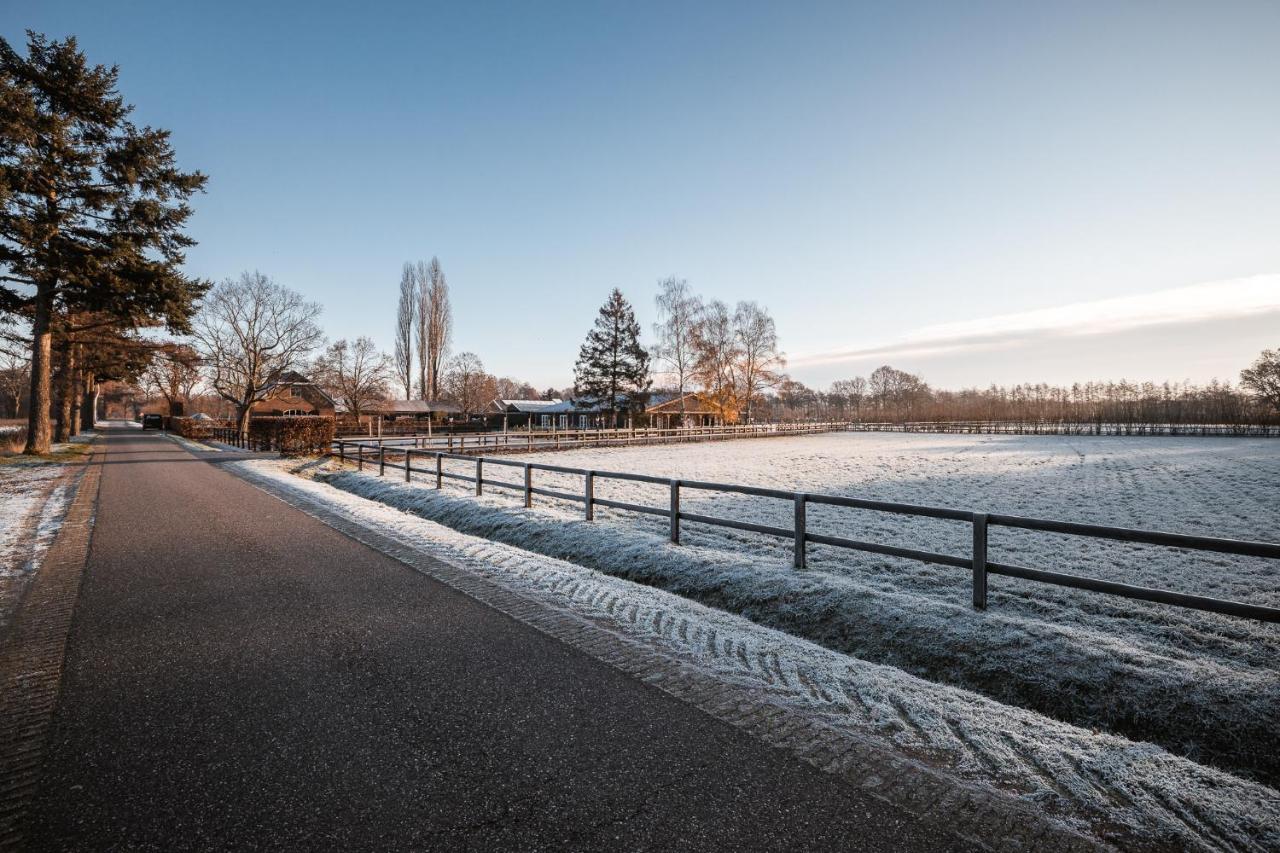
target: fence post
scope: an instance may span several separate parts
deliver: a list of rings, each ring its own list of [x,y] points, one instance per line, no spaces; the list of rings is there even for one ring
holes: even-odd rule
[[[802,569],[806,567],[806,536],[807,532],[806,519],[806,513],[807,495],[803,493],[796,493],[794,499],[794,555],[793,564],[796,569]]]
[[[680,480],[671,480],[670,485],[670,541],[675,544],[680,544],[680,527],[679,523],[680,507]]]
[[[476,488],[475,495],[480,496],[482,492],[483,457],[477,457],[476,462],[476,471],[475,475],[476,481]]]
[[[413,451],[412,448],[406,448],[404,460],[405,474],[405,482],[408,483],[411,479],[411,455]]]
[[[532,499],[532,468],[527,462],[524,466],[524,504],[526,508],[531,507]]]
[[[379,476],[381,477],[385,475],[385,446],[379,443]]]
[[[357,445],[359,451],[358,456],[358,470],[362,471],[364,462],[365,450],[365,446],[361,443]]]
[[[340,462],[345,463],[345,442],[340,440],[336,443],[338,443]]]
[[[987,557],[988,535],[988,517],[986,513],[974,513],[972,521],[973,527],[973,555],[972,559],[973,585],[973,605],[975,609],[985,610],[987,606]]]
[[[584,484],[585,519],[588,521],[594,520],[594,471],[587,471],[585,475]]]
[[[442,455],[440,452],[436,452],[435,456],[436,468],[436,489],[439,490],[442,488]]]

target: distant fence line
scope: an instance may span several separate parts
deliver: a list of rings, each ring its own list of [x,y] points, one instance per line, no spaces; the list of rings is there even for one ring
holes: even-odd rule
[[[402,470],[407,483],[415,473],[434,477],[435,489],[441,489],[446,478],[472,484],[478,497],[486,486],[520,492],[526,509],[537,495],[584,504],[585,520],[592,521],[596,506],[668,518],[670,542],[680,544],[681,523],[688,522],[751,532],[794,540],[793,567],[806,568],[808,543],[818,544],[954,567],[971,572],[973,607],[985,611],[988,601],[988,577],[993,574],[1274,623],[1280,622],[1280,608],[1145,587],[991,561],[988,556],[988,529],[996,526],[1217,553],[1280,559],[1280,544],[1151,531],[869,500],[833,495],[587,469],[409,447],[338,440],[334,442],[340,462],[354,461],[360,471],[367,464],[377,464],[380,477],[390,468]],[[967,558],[816,533],[808,529],[806,509],[809,503],[963,522],[972,525],[972,552]],[[680,509],[682,492],[689,489],[783,500],[793,504],[793,525],[789,528],[692,513]],[[596,497],[593,489],[597,478],[663,485],[670,491],[667,506],[655,507]],[[582,492],[573,493],[536,486],[532,475],[536,470],[583,477]],[[486,465],[522,470],[522,482],[514,483],[485,477]],[[444,460],[464,460],[474,467],[469,474],[445,469]],[[415,466],[414,461],[432,460],[432,467]]]
[[[439,450],[450,453],[475,454],[489,451],[506,453],[548,451],[594,447],[610,447],[649,444],[664,444],[751,438],[781,437],[843,431],[848,427],[845,422],[795,423],[668,428],[639,427],[614,429],[528,430],[440,435],[434,434],[340,437],[345,444],[362,444],[373,447],[386,446],[393,448],[411,447],[422,450]]]
[[[1280,438],[1280,425],[1250,424],[1203,424],[1025,421],[911,421],[905,422],[854,422],[847,425],[850,431],[968,434],[1107,436],[1142,436],[1261,437]]]

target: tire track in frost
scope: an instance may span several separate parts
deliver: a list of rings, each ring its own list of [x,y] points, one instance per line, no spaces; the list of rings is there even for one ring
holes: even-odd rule
[[[774,700],[807,705],[830,724],[865,737],[865,723],[900,747],[948,766],[975,780],[996,781],[1032,797],[1048,795],[1070,810],[1099,815],[1116,810],[1157,816],[1159,825],[1176,825],[1182,838],[1209,842],[1205,849],[1250,849],[1255,846],[1237,833],[1223,834],[1201,809],[1190,808],[1161,786],[1130,781],[1142,795],[1141,803],[1110,788],[1103,779],[1085,769],[1078,760],[1025,737],[1015,739],[1002,732],[961,736],[963,718],[945,713],[945,707],[915,704],[910,696],[882,689],[868,701],[855,683],[845,683],[834,693],[823,681],[833,679],[831,672],[816,672],[813,666],[738,631],[735,636],[721,638],[722,654],[713,653],[711,659],[727,677],[755,677]],[[670,607],[634,602],[632,623],[653,647],[706,661],[705,648],[716,648],[714,629],[707,631],[707,639],[692,640],[688,631],[674,630],[679,622],[688,623],[690,616],[672,614]],[[601,621],[610,618],[608,581],[564,577],[554,570],[539,566],[530,573],[541,580],[538,587],[567,600],[568,607]],[[504,559],[508,545],[477,548],[471,555],[478,560],[501,563],[515,571],[530,571],[529,563],[544,559],[533,557],[523,562]],[[853,697],[866,714],[853,713],[849,704],[838,703],[835,696]],[[855,680],[860,674],[851,671],[845,678]]]

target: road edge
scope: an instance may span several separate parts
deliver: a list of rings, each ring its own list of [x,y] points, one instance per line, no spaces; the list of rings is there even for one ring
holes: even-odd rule
[[[20,850],[25,819],[39,780],[42,761],[59,695],[68,640],[86,564],[95,517],[104,453],[96,439],[87,458],[66,475],[73,491],[68,511],[59,531],[18,606],[0,652],[0,851]]]

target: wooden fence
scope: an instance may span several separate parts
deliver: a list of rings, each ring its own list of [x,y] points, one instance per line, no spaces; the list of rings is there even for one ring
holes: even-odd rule
[[[856,422],[848,424],[848,429],[854,431],[973,434],[1042,435],[1117,436],[1280,437],[1280,425],[1256,424],[1175,424],[1033,421],[922,421],[918,422]]]
[[[490,452],[512,453],[571,449],[576,448],[675,443],[735,439],[791,436],[840,431],[848,426],[842,422],[823,423],[762,424],[709,427],[554,430],[516,430],[505,432],[368,437],[343,437],[342,442],[348,445],[359,443],[369,447],[412,448],[423,450],[438,450],[450,453],[471,454]]]
[[[679,544],[682,523],[694,523],[747,531],[794,541],[793,566],[804,569],[809,543],[885,555],[952,567],[972,573],[972,606],[985,611],[988,601],[988,578],[992,574],[1275,623],[1280,621],[1280,608],[1132,585],[1065,573],[990,561],[988,553],[989,528],[996,526],[1117,541],[1132,542],[1197,551],[1280,559],[1280,544],[1151,531],[869,500],[835,495],[795,492],[752,486],[664,478],[650,475],[594,470],[499,458],[336,440],[338,459],[354,462],[361,471],[366,464],[377,464],[380,477],[390,468],[402,470],[407,483],[415,472],[433,477],[436,490],[449,478],[473,485],[477,496],[488,486],[521,493],[525,507],[531,507],[535,494],[583,504],[586,520],[593,520],[596,506],[668,518],[670,542]],[[828,535],[809,530],[805,511],[810,503],[970,523],[973,548],[968,556],[949,555]],[[744,495],[787,501],[793,505],[793,525],[788,528],[692,513],[681,510],[681,494],[687,490]],[[594,496],[595,480],[603,479],[665,485],[670,492],[666,506],[648,506]],[[583,477],[582,492],[572,493],[534,485],[535,470]],[[485,476],[486,466],[513,468],[523,473],[521,483],[498,480]],[[444,460],[464,460],[475,467],[467,474],[444,469]]]

